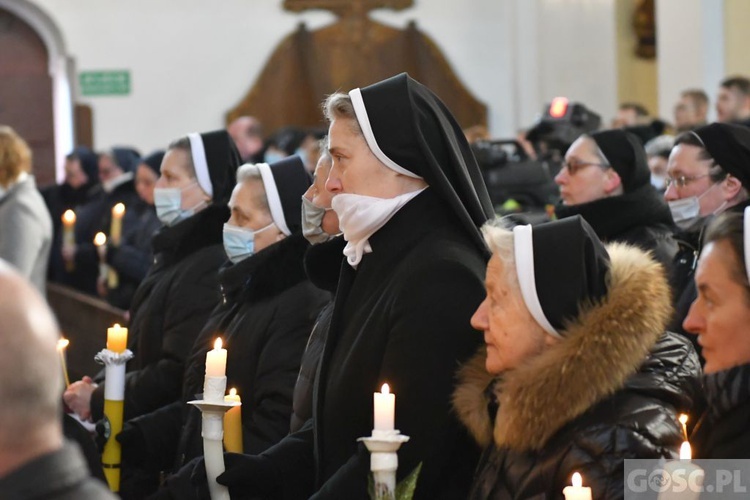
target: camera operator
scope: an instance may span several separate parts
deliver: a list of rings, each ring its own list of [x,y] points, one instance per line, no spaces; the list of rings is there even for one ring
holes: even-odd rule
[[[567,151],[562,168],[554,179],[560,188],[561,203],[556,206],[555,213],[559,219],[577,215],[582,215],[604,242],[620,242],[629,243],[653,252],[656,259],[668,268],[678,249],[677,243],[673,237],[673,223],[669,207],[650,183],[650,173],[644,149],[638,137],[620,128],[581,135]]]

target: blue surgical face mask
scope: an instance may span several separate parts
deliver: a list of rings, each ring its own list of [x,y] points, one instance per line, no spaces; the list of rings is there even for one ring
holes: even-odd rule
[[[302,210],[301,219],[303,236],[313,245],[325,242],[334,237],[323,231],[322,226],[323,217],[330,209],[321,208],[315,205],[303,195],[302,200]]]
[[[236,264],[249,257],[255,253],[255,247],[254,243],[255,235],[268,229],[274,225],[273,222],[268,225],[256,231],[249,229],[232,225],[225,223],[223,227],[223,239],[225,252],[232,263]]]
[[[264,163],[271,164],[277,162],[287,157],[287,156],[279,152],[273,151],[266,151],[264,155]]]
[[[197,207],[206,203],[202,201],[194,207],[187,209],[182,209],[182,192],[198,183],[194,182],[183,188],[154,188],[154,203],[157,216],[161,222],[167,226],[171,226],[180,221],[188,218],[194,214]]]

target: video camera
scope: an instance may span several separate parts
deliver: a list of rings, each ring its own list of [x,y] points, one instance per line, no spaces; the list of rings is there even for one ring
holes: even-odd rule
[[[523,212],[547,212],[559,201],[559,190],[553,179],[561,169],[563,156],[572,143],[581,135],[597,130],[601,122],[600,116],[579,103],[570,103],[565,97],[558,97],[545,107],[541,116],[526,134],[526,140],[531,144],[533,151],[526,151],[518,140],[477,141],[471,146],[481,170],[496,212],[503,214]]]

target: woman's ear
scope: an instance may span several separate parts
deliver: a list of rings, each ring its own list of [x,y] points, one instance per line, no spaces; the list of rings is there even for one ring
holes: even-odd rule
[[[723,199],[727,201],[734,199],[743,187],[742,183],[735,177],[731,175],[727,175],[727,176],[722,183]]]

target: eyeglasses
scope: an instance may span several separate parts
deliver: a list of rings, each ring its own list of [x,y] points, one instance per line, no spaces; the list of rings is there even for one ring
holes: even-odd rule
[[[597,166],[603,169],[611,168],[611,165],[592,162],[577,162],[563,161],[562,167],[567,169],[570,175],[576,175],[576,173],[586,167],[591,166]]]
[[[670,188],[673,184],[677,188],[683,188],[692,182],[700,179],[709,176],[709,173],[704,175],[694,176],[680,176],[675,178],[667,177],[665,183],[666,188]]]

